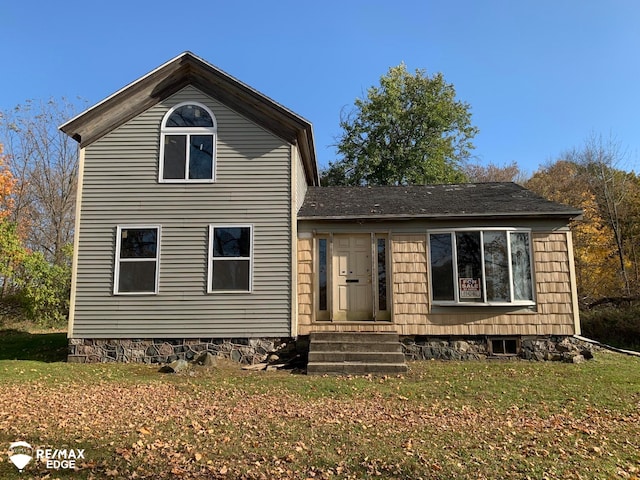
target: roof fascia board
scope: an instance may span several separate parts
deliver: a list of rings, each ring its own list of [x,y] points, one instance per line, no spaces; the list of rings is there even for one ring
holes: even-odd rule
[[[423,215],[419,214],[411,215],[386,214],[366,216],[365,215],[307,216],[298,216],[298,220],[314,221],[315,220],[401,220],[424,219],[433,219],[454,218],[459,220],[484,218],[488,219],[497,218],[541,218],[558,217],[578,220],[582,217],[582,212],[570,211],[572,212],[533,212],[511,213],[473,214],[433,214]]]
[[[308,184],[314,186],[320,186],[320,180],[319,173],[315,153],[315,147],[313,131],[312,127],[307,130],[301,131],[298,136],[298,147],[302,150],[301,155],[304,166],[306,179]]]
[[[137,85],[154,76],[160,71],[165,69],[170,65],[191,52],[184,52],[179,55],[171,59],[143,76],[138,79],[133,81],[117,91],[91,107],[77,115],[59,127],[64,133],[68,133],[67,130],[82,117],[89,115],[94,111],[100,108],[104,105],[111,102],[115,98],[121,95],[125,92],[133,88]]]
[[[320,185],[311,123],[302,117],[249,86],[190,52],[187,51],[168,61],[137,80],[129,84],[59,127],[65,133],[80,143],[81,147],[85,147],[159,102],[190,84],[233,109],[284,140],[292,144],[300,143],[307,181],[311,186]],[[105,115],[108,111],[115,120],[106,122]]]

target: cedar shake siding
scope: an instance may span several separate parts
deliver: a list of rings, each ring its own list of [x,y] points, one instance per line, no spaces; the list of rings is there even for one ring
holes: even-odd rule
[[[316,331],[396,331],[401,335],[456,336],[487,336],[572,335],[576,333],[575,318],[577,314],[572,296],[572,284],[575,280],[571,278],[569,249],[571,232],[567,230],[533,231],[531,235],[535,291],[535,306],[530,308],[505,307],[435,306],[430,303],[427,241],[426,234],[391,234],[392,280],[392,322],[342,322],[314,321],[316,277],[302,271],[308,272],[313,262],[312,239],[298,239],[298,269],[299,334],[303,335]]]
[[[421,335],[442,337],[568,335],[580,333],[569,221],[582,213],[577,209],[546,200],[514,183],[486,183],[482,184],[358,187],[310,187],[298,216],[298,269],[299,335],[318,331],[395,331],[404,336]],[[531,271],[531,277],[521,277],[531,288],[523,299],[505,297],[484,303],[462,302],[449,297],[432,302],[429,242],[429,234],[451,235],[455,232],[485,231],[519,232],[527,234],[529,252],[526,272]],[[371,320],[354,322],[332,320],[331,297],[328,308],[319,313],[318,300],[317,246],[319,238],[326,242],[330,283],[336,275],[331,272],[332,239],[339,234],[341,238],[350,235],[371,235],[372,244],[371,279],[373,304]],[[381,286],[376,267],[380,261],[379,239],[386,239],[387,265],[383,278],[387,286],[386,304],[390,306],[390,315],[377,317],[375,307]],[[357,262],[369,261],[354,253]],[[509,283],[509,294],[517,288]],[[327,288],[329,296],[333,290],[330,284]],[[314,275],[305,274],[311,267]],[[362,281],[351,277],[351,282]]]
[[[536,232],[532,234],[534,257],[534,276],[536,288],[536,306],[531,309],[515,309],[511,307],[439,307],[429,305],[427,284],[416,281],[419,270],[426,272],[427,264],[421,259],[426,251],[425,239],[405,238],[394,239],[394,306],[396,324],[401,335],[462,336],[489,335],[571,335],[575,334],[571,297],[571,284],[569,274],[569,258],[567,252],[567,232]],[[410,270],[410,272],[398,274],[398,270]],[[549,288],[549,277],[555,279]]]
[[[298,324],[307,327],[311,325],[313,317],[314,299],[314,277],[313,273],[314,269],[313,254],[313,239],[299,239],[297,256],[298,258],[297,286],[298,294]]]
[[[391,249],[392,255],[392,291],[394,322],[399,325],[406,326],[416,324],[426,324],[429,310],[429,284],[427,266],[426,235],[393,235]]]
[[[76,286],[72,338],[233,337],[277,337],[291,335],[292,268],[291,259],[292,206],[291,145],[190,85],[116,128],[84,149],[84,168],[82,175]],[[164,115],[174,105],[187,101],[201,102],[214,113],[217,124],[217,151],[215,161],[215,181],[211,183],[158,183],[160,127]],[[158,294],[146,295],[113,295],[116,230],[119,225],[160,225],[161,229]],[[249,225],[253,226],[253,284],[251,293],[207,293],[209,226]]]

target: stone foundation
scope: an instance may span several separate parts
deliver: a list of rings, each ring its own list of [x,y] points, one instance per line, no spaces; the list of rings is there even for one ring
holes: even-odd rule
[[[163,364],[180,359],[191,360],[196,357],[199,353],[207,351],[216,356],[229,359],[244,364],[253,364],[265,361],[270,353],[283,347],[291,339],[273,338],[229,339],[113,339],[73,339],[69,339],[68,362],[79,363],[124,362],[155,364]]]
[[[403,346],[403,350],[406,360],[429,360],[433,359],[442,360],[476,360],[486,358],[488,355],[487,343],[486,339],[473,339],[469,338],[461,339],[451,339],[436,337],[410,336],[400,338]]]
[[[577,363],[593,357],[593,353],[598,347],[569,336],[525,337],[504,337],[517,340],[518,349],[514,355],[496,355],[491,350],[490,343],[491,339],[500,339],[500,336],[490,337],[444,338],[440,337],[408,336],[401,339],[406,360],[475,360],[491,358],[520,358],[528,360],[547,361],[561,361]]]
[[[296,340],[291,338],[195,339],[69,339],[68,362],[79,363],[129,362],[152,364],[165,364],[180,359],[191,361],[200,353],[208,351],[216,357],[229,359],[244,364],[254,364],[265,362],[273,352],[285,350],[295,351],[305,365],[308,352],[308,336],[301,336]],[[520,358],[528,360],[578,362],[591,358],[598,347],[569,336],[527,337],[504,337],[517,340],[518,347],[516,355],[496,355],[491,352],[490,341],[501,337],[450,337],[405,336],[400,338],[406,360],[477,360],[491,358]]]

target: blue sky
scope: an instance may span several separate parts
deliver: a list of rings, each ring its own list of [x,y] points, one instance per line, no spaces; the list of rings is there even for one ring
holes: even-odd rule
[[[502,164],[515,161],[528,173],[573,147],[580,146],[590,133],[613,135],[628,152],[625,169],[640,171],[640,2],[633,0],[398,0],[394,2],[371,0],[275,1],[220,1],[112,0],[108,2],[7,0],[0,2],[0,110],[7,110],[28,99],[84,98],[92,105],[187,49],[310,120],[314,125],[318,158],[322,166],[337,157],[333,145],[339,132],[340,110],[347,109],[392,66],[404,61],[409,69],[426,69],[428,73],[442,72],[446,80],[454,85],[459,99],[471,104],[474,124],[481,130],[474,141],[476,162]]]

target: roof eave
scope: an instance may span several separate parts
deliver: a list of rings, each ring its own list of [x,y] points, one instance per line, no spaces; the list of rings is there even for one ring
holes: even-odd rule
[[[154,78],[158,76],[161,72],[166,72],[174,64],[179,63],[182,58],[189,54],[194,55],[189,52],[184,52],[179,55],[166,62],[150,72],[136,80],[126,85],[117,91],[60,126],[59,129],[80,143],[81,148],[85,146],[89,143],[81,134],[82,127],[86,125],[91,119],[100,115],[106,110],[110,109],[112,105],[120,103],[122,99],[132,95],[140,89],[142,85],[153,82]]]
[[[331,220],[335,221],[348,220],[405,220],[430,219],[439,220],[449,218],[454,218],[459,220],[485,218],[485,219],[500,218],[564,218],[568,220],[580,220],[582,216],[582,211],[567,211],[565,212],[516,212],[494,213],[479,213],[473,214],[465,213],[453,214],[449,213],[437,214],[389,214],[367,215],[340,215],[318,216],[298,216],[298,220],[304,220],[308,221],[319,220]]]
[[[301,151],[301,156],[305,170],[305,175],[308,185],[315,186],[320,186],[320,178],[317,164],[313,131],[311,124],[308,129],[301,130],[298,135],[298,146]]]
[[[129,84],[59,127],[66,134],[78,142],[82,148],[86,147],[119,126],[135,117],[154,105],[190,84],[223,103],[289,143],[299,145],[305,168],[306,178],[310,185],[320,185],[311,123],[302,117],[237,79],[190,52],[186,51],[158,67],[142,77]]]

